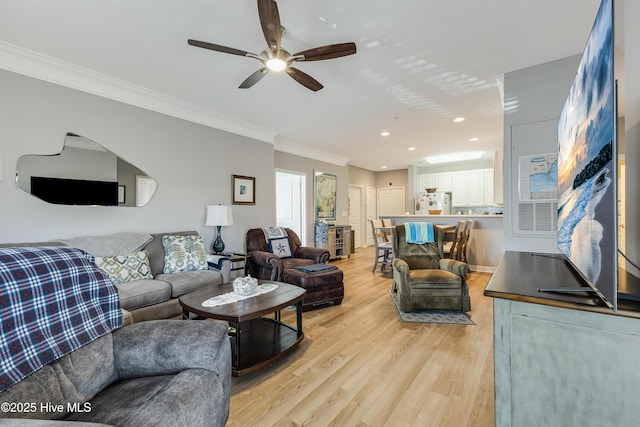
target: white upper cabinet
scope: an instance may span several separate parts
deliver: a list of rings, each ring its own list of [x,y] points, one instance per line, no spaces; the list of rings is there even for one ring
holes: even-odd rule
[[[492,168],[486,169],[479,169],[450,172],[422,174],[417,175],[418,184],[417,188],[418,192],[423,192],[427,188],[436,188],[440,192],[452,192],[452,200],[451,205],[454,207],[469,207],[488,206],[494,204],[494,172]]]
[[[443,173],[435,173],[435,185],[438,189],[438,191],[445,192],[452,192],[452,172],[445,172]]]
[[[419,176],[418,174],[418,179],[417,192],[424,192],[426,187],[427,188],[433,188],[435,185],[435,174],[420,174]]]
[[[476,170],[457,171],[452,173],[452,207],[471,207],[492,205],[494,203],[493,176],[493,169],[478,169]]]
[[[438,192],[452,192],[452,172],[443,172],[441,173],[436,173],[422,174],[418,175],[418,181],[417,192],[424,192],[426,188],[437,188]]]
[[[495,203],[494,190],[495,186],[494,185],[494,173],[493,169],[483,169],[484,185],[484,197],[485,205],[492,205]]]
[[[485,206],[484,189],[484,180],[483,169],[477,170],[471,170],[467,171],[467,206]]]
[[[467,171],[458,171],[452,173],[452,207],[461,206],[467,206],[467,192],[468,188],[467,183]]]

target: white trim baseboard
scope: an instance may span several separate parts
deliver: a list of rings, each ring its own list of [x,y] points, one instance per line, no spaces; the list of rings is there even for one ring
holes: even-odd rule
[[[487,266],[469,265],[470,270],[474,272],[489,273],[494,273],[494,272],[496,268],[497,267]]]

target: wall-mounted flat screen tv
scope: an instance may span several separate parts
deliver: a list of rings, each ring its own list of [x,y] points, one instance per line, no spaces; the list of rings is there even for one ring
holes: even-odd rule
[[[78,205],[91,205],[114,206],[118,205],[118,182],[101,181],[81,180],[58,178],[31,176],[31,194],[47,202],[55,204]]]
[[[616,98],[614,76],[614,29],[612,0],[603,0],[599,9],[568,97],[561,114],[558,127],[558,247],[578,273],[609,307],[616,310],[617,268],[617,177]]]

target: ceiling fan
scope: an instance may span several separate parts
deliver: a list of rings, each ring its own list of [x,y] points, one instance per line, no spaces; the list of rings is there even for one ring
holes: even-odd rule
[[[258,55],[253,53],[212,43],[189,39],[188,44],[193,46],[231,54],[253,58],[262,62],[263,67],[252,74],[241,83],[239,88],[250,88],[260,80],[270,71],[284,71],[295,80],[312,91],[317,91],[323,88],[322,84],[307,74],[292,66],[294,62],[314,61],[331,59],[349,55],[356,53],[356,46],[354,42],[327,45],[291,54],[281,47],[281,40],[285,29],[281,25],[276,0],[257,0],[258,12],[261,25],[268,47]]]

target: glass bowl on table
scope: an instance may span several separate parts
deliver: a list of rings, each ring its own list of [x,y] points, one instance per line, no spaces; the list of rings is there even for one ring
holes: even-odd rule
[[[233,292],[238,295],[243,296],[247,296],[255,294],[257,289],[258,284],[258,280],[249,276],[245,277],[239,277],[233,280]]]

